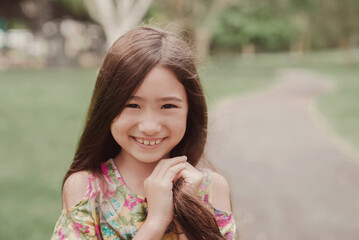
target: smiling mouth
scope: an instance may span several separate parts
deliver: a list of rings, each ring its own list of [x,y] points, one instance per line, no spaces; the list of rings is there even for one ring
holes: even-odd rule
[[[152,139],[148,139],[133,137],[133,139],[142,145],[147,146],[152,146],[159,145],[165,138]]]

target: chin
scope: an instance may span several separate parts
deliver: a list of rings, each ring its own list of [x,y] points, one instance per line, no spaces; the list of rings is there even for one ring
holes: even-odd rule
[[[157,162],[162,159],[163,159],[163,157],[159,157],[155,156],[156,157],[141,157],[137,158],[138,160],[139,161],[145,163],[153,163]]]

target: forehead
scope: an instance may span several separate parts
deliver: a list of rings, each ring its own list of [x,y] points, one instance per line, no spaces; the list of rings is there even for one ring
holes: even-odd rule
[[[184,101],[186,98],[186,92],[184,87],[173,72],[166,68],[159,66],[155,66],[149,73],[145,78],[140,85],[132,94],[132,96],[138,96],[146,98],[159,98],[170,97],[170,96],[182,98]]]

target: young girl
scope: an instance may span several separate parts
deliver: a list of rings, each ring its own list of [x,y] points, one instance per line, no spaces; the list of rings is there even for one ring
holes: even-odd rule
[[[234,239],[235,225],[232,216],[228,184],[222,176],[207,169],[195,168],[202,156],[207,136],[207,109],[202,89],[191,51],[185,43],[174,34],[163,30],[149,27],[139,27],[130,31],[116,41],[108,52],[99,72],[88,113],[86,122],[73,162],[64,179],[63,190],[63,211],[56,224],[52,239],[132,239],[136,240],[165,239],[182,239],[199,240]]]

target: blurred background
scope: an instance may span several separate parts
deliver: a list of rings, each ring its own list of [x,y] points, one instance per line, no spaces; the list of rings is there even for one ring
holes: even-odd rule
[[[84,121],[98,69],[109,46],[122,34],[131,28],[143,23],[164,26],[180,33],[191,44],[198,54],[199,68],[210,110],[210,133],[207,153],[230,179],[240,239],[266,240],[271,239],[359,239],[359,172],[358,167],[359,129],[359,0],[172,0],[0,0],[0,223],[0,239],[49,239],[61,210],[61,185],[63,177],[71,162]],[[288,155],[274,156],[284,162],[268,158],[268,148],[272,152],[288,150]],[[300,156],[304,152],[313,153],[303,159],[294,159],[289,165],[288,156]],[[290,177],[299,174],[309,182],[291,182]],[[279,132],[296,129],[289,138],[280,138]],[[290,186],[300,186],[300,190],[278,186],[284,182]],[[223,138],[236,134],[229,146]],[[272,124],[267,132],[262,129],[268,122]],[[289,122],[293,124],[286,130],[282,127]],[[292,148],[285,145],[293,139]],[[319,189],[324,190],[319,196],[315,195]],[[275,98],[289,95],[295,98]],[[278,188],[273,189],[271,178]],[[270,174],[266,169],[277,169]],[[297,162],[301,162],[300,167],[294,167]],[[338,209],[338,215],[330,214]],[[298,217],[305,212],[307,217]],[[278,204],[287,208],[276,208]],[[330,158],[332,165],[325,161]],[[249,122],[239,122],[245,118]]]

